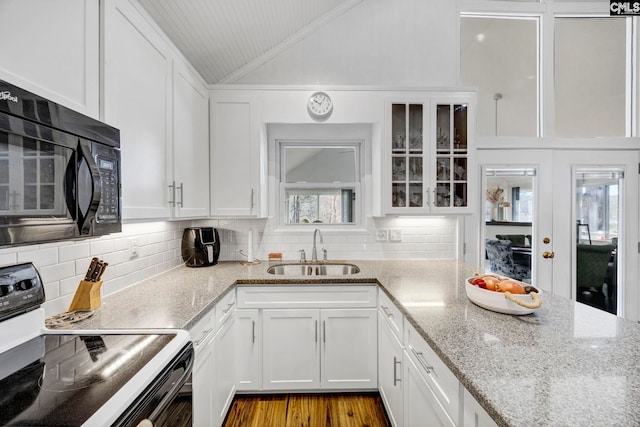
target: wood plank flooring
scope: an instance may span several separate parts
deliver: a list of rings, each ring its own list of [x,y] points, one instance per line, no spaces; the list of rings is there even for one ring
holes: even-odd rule
[[[378,393],[333,393],[331,394],[293,394],[271,395],[241,395],[235,397],[226,419],[222,427],[391,427]]]

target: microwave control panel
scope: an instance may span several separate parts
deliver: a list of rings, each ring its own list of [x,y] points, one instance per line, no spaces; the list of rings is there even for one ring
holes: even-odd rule
[[[101,181],[101,194],[100,203],[96,215],[96,222],[101,223],[115,223],[120,222],[120,176],[119,153],[118,149],[109,148],[102,146],[97,150],[95,143],[93,150],[97,152],[95,156],[95,161],[100,173]]]

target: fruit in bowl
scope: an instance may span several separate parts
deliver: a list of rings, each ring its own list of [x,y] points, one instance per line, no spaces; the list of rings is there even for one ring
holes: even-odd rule
[[[487,309],[503,313],[512,314],[528,314],[534,311],[541,306],[542,302],[538,294],[539,292],[536,288],[513,279],[492,274],[485,274],[467,278],[465,287],[467,295],[471,301],[480,306]]]

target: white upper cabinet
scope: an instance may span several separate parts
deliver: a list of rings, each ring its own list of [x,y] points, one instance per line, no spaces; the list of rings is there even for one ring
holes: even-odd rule
[[[127,0],[111,0],[103,3],[103,29],[103,98],[104,120],[121,131],[123,219],[168,218],[171,214],[169,203],[170,194],[167,180],[171,91],[171,60],[168,47],[149,24]]]
[[[383,144],[385,151],[383,158],[383,214],[425,214],[472,213],[473,188],[469,177],[473,176],[474,166],[473,161],[475,116],[474,111],[474,98],[470,95],[452,93],[413,99],[393,99],[386,102],[386,125]]]
[[[173,130],[172,147],[173,175],[170,179],[170,204],[173,209],[173,217],[179,218],[200,217],[205,217],[209,215],[209,104],[208,91],[184,68],[174,63],[173,82]]]
[[[264,216],[261,212],[261,172],[267,165],[260,163],[267,161],[261,154],[258,102],[254,97],[234,94],[211,93],[211,216]]]
[[[0,78],[18,86],[59,103],[74,110],[95,118],[99,117],[99,7],[96,1],[77,0],[37,1],[13,0],[2,0],[0,10],[2,21],[0,28],[0,49],[2,60],[0,64]]]
[[[123,215],[124,219],[160,219],[206,217],[209,211],[209,175],[208,94],[204,85],[145,14],[127,0],[108,0],[103,3],[103,101],[104,120],[121,131]]]

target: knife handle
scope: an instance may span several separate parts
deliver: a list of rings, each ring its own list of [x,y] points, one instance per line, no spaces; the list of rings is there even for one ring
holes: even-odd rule
[[[93,257],[88,268],[85,278],[86,281],[90,281],[92,280],[92,276],[96,268],[99,261],[98,257]]]

